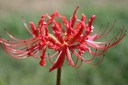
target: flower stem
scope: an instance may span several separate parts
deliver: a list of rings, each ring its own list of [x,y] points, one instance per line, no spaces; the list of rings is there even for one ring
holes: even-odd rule
[[[57,81],[56,85],[60,85],[61,77],[61,68],[58,68],[57,71]]]

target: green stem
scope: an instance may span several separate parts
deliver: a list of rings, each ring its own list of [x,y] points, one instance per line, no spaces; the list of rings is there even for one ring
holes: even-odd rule
[[[57,71],[57,81],[56,85],[60,85],[61,77],[61,68],[58,68]]]

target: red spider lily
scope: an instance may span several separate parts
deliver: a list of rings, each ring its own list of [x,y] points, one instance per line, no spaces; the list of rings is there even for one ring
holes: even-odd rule
[[[42,16],[41,19],[38,24],[38,27],[36,28],[33,22],[30,22],[30,24],[32,31],[30,31],[26,24],[24,20],[23,21],[25,26],[29,33],[33,35],[33,38],[28,39],[24,40],[20,40],[15,38],[7,32],[6,32],[9,36],[10,37],[16,41],[11,41],[3,39],[0,36],[0,44],[4,51],[10,55],[15,58],[21,59],[26,58],[31,56],[34,58],[41,58],[40,65],[42,66],[46,65],[46,63],[45,59],[49,59],[49,60],[53,65],[50,69],[49,71],[51,71],[55,69],[56,68],[60,68],[63,64],[65,60],[66,57],[69,66],[70,65],[71,65],[76,68],[79,68],[83,61],[89,64],[94,65],[98,64],[103,60],[104,56],[102,58],[99,62],[95,63],[91,63],[90,61],[92,61],[95,57],[96,56],[102,55],[107,49],[115,45],[121,41],[125,35],[126,31],[125,32],[124,28],[116,35],[111,39],[107,41],[101,42],[96,42],[95,40],[105,36],[109,34],[112,30],[114,28],[115,22],[109,31],[107,31],[108,27],[108,25],[101,35],[99,35],[97,34],[101,31],[100,30],[95,34],[94,35],[90,35],[93,31],[93,27],[92,23],[96,16],[94,15],[92,15],[88,22],[88,24],[85,24],[86,18],[86,17],[83,13],[82,16],[81,14],[82,18],[81,20],[76,17],[76,12],[79,7],[77,7],[74,12],[73,17],[72,16],[68,22],[66,18],[67,17],[59,15],[58,11],[54,12],[50,17],[48,14]],[[46,48],[55,50],[57,52],[51,56],[46,57]],[[82,54],[86,52],[87,51],[94,56],[92,58],[87,60],[82,57]],[[56,60],[52,63],[51,60],[56,54],[59,54]],[[55,17],[61,18],[62,19],[62,23],[59,23],[56,19],[55,21]],[[75,55],[77,58],[77,59],[74,64],[73,56],[71,54],[71,53]],[[90,47],[91,47],[97,50],[94,53]],[[81,63],[78,65],[77,66],[78,60],[81,60]],[[50,35],[49,30],[52,30],[53,34],[51,34]],[[40,56],[38,57],[34,57],[38,54],[40,54]],[[49,18],[48,19],[46,22],[45,18]],[[51,26],[51,28],[48,28],[48,26]],[[102,52],[97,52],[99,50]],[[19,47],[20,47],[20,49],[16,48]],[[77,49],[78,51],[78,52],[76,51]],[[112,42],[111,44],[109,43]],[[62,24],[63,22],[63,26]]]

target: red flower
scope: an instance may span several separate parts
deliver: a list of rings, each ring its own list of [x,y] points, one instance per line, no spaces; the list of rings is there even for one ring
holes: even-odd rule
[[[7,34],[13,39],[17,41],[11,41],[3,39],[0,36],[0,44],[3,49],[10,55],[15,58],[22,59],[31,56],[35,58],[41,58],[40,65],[42,66],[46,65],[45,59],[49,59],[49,60],[53,65],[50,69],[49,71],[51,71],[55,69],[56,68],[60,68],[63,64],[66,57],[68,65],[71,65],[76,68],[79,68],[83,61],[89,64],[94,65],[98,64],[103,60],[104,56],[102,58],[99,62],[95,63],[91,63],[90,61],[92,61],[95,57],[96,56],[102,55],[107,49],[115,45],[121,41],[125,35],[126,31],[125,32],[124,28],[116,35],[111,39],[107,41],[101,42],[96,42],[95,40],[105,36],[109,34],[112,30],[114,28],[115,22],[109,31],[107,31],[108,27],[108,25],[101,35],[98,35],[101,29],[95,34],[94,35],[90,35],[93,31],[93,27],[92,23],[96,16],[94,15],[89,19],[88,24],[85,24],[86,17],[83,13],[82,16],[81,14],[82,18],[81,20],[76,17],[76,12],[79,7],[77,7],[74,12],[73,17],[72,16],[68,22],[66,18],[67,17],[59,15],[58,11],[54,12],[50,17],[48,14],[42,16],[42,17],[38,24],[38,27],[36,28],[33,22],[30,22],[32,33],[29,29],[24,21],[23,19],[23,21],[26,28],[29,32],[29,33],[33,35],[33,38],[28,39],[24,40],[20,40],[15,38],[7,32]],[[52,49],[56,51],[56,53],[51,56],[46,57],[46,49],[48,46],[48,49]],[[87,60],[82,57],[82,54],[86,52],[87,51],[94,56],[92,58]],[[51,60],[56,54],[59,54],[56,60],[52,63]],[[61,18],[62,19],[62,23],[59,22],[55,20],[55,17]],[[74,64],[74,60],[71,58],[75,57],[71,55],[71,53],[75,55],[77,58],[76,62]],[[78,60],[81,60],[80,64],[78,65],[77,66]],[[53,33],[51,34],[50,35],[49,30],[52,30]],[[94,51],[93,53],[92,48],[96,49],[95,53]],[[38,54],[40,54],[40,56],[36,57],[34,57]],[[19,49],[17,47],[24,47]],[[45,19],[45,18],[48,18],[46,22]],[[51,28],[47,28],[50,26],[51,26]],[[97,52],[99,50],[102,52]],[[109,43],[112,42],[111,44]]]

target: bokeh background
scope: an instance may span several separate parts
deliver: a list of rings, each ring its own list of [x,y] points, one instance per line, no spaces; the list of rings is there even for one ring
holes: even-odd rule
[[[96,32],[102,23],[104,29],[108,22],[110,23],[110,28],[115,20],[117,20],[115,28],[110,34],[108,38],[109,39],[111,39],[114,34],[115,34],[123,28],[123,25],[127,30],[128,28],[128,0],[0,0],[0,34],[2,38],[9,39],[9,38],[5,33],[4,29],[6,29],[9,33],[18,38],[22,39],[26,39],[32,37],[27,31],[24,26],[21,17],[22,15],[29,26],[29,22],[32,21],[37,25],[37,24],[40,19],[41,15],[48,13],[50,16],[54,11],[58,10],[60,14],[66,16],[69,21],[70,18],[73,14],[74,9],[78,6],[80,7],[77,13],[78,18],[81,18],[81,13],[84,13],[87,17],[87,21],[94,13],[96,16],[95,27],[94,29]],[[62,85],[127,85],[128,83],[128,47],[127,43],[128,41],[128,37],[126,36],[122,41],[115,46],[111,48],[105,53],[105,57],[103,61],[103,62],[98,65],[93,66],[87,64],[83,62],[82,66],[78,69],[76,69],[72,67],[67,65],[67,64],[63,66],[62,71],[62,79],[61,81]],[[3,51],[1,47],[0,48],[0,85],[55,85],[56,83],[56,70],[53,71],[49,73],[49,68],[51,65],[46,66],[42,67],[39,64],[39,59],[28,58],[26,59],[19,60],[12,57],[7,54]],[[101,39],[105,41],[107,39]]]

